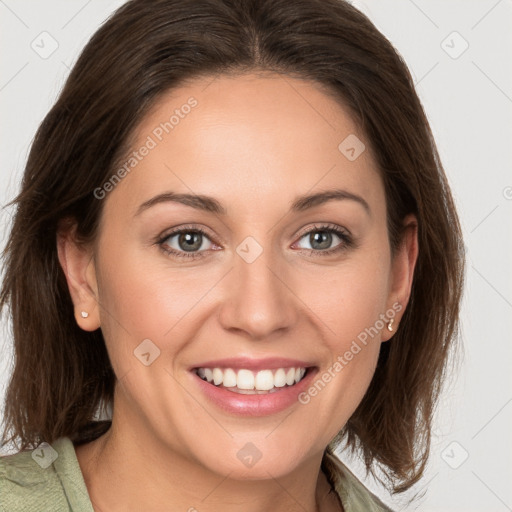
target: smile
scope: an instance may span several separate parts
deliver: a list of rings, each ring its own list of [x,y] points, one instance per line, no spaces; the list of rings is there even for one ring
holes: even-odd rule
[[[303,407],[298,398],[301,393],[308,389],[319,370],[316,361],[305,359],[295,359],[277,356],[259,358],[240,355],[242,356],[199,361],[189,367],[191,389],[195,390],[210,404],[225,414],[249,417],[272,415],[290,408]]]
[[[283,388],[291,387],[300,382],[304,377],[307,372],[307,368],[303,367],[295,367],[271,369],[263,369],[258,371],[254,371],[247,369],[220,368],[216,367],[212,368],[207,368],[201,367],[194,370],[197,375],[203,380],[215,386],[224,388],[230,391],[241,394],[267,394],[279,391]]]

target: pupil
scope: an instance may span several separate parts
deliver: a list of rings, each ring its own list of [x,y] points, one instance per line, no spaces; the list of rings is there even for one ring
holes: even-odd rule
[[[201,244],[200,238],[202,234],[198,233],[189,234],[191,233],[184,233],[186,234],[181,234],[179,239],[180,247],[182,242],[184,243],[184,250],[188,251],[192,251],[200,248]]]
[[[314,247],[314,243],[320,242],[321,247],[316,247],[320,249],[325,249],[329,247],[331,243],[332,235],[331,233],[324,231],[319,231],[312,235],[312,239],[313,239],[311,243],[312,247]]]

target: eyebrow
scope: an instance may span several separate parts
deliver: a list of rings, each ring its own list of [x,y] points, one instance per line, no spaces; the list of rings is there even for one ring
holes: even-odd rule
[[[144,211],[159,203],[173,202],[181,204],[203,211],[220,215],[227,215],[227,210],[218,200],[210,196],[169,192],[165,192],[150,199],[141,204],[134,216],[140,215]],[[333,200],[348,200],[357,202],[363,207],[368,215],[372,214],[368,203],[361,197],[348,191],[341,189],[331,189],[308,195],[299,196],[291,203],[290,212],[302,212]]]

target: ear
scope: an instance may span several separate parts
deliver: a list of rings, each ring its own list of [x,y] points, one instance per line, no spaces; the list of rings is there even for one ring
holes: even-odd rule
[[[394,334],[398,327],[410,297],[415,267],[418,255],[418,223],[415,215],[410,214],[405,217],[403,224],[404,228],[402,241],[397,249],[392,262],[390,289],[388,296],[388,310],[395,311],[392,324],[392,331],[389,331],[387,327],[382,330],[382,341],[388,341]]]
[[[98,300],[98,292],[94,262],[94,254],[91,247],[79,242],[76,237],[76,222],[67,219],[60,222],[57,232],[57,246],[59,262],[64,272],[75,310],[75,318],[79,326],[86,331],[94,331],[100,327]],[[86,312],[89,316],[83,317],[81,312]]]

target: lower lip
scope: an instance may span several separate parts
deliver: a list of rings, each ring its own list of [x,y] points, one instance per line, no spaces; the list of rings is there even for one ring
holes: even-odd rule
[[[284,410],[293,405],[299,403],[298,399],[298,395],[306,390],[309,386],[314,376],[317,372],[317,368],[309,368],[303,379],[298,383],[292,386],[286,386],[273,393],[261,394],[242,394],[227,390],[226,388],[216,386],[202,379],[192,370],[191,373],[200,390],[205,394],[207,398],[224,411],[232,414],[246,416],[262,416],[274,414]]]

